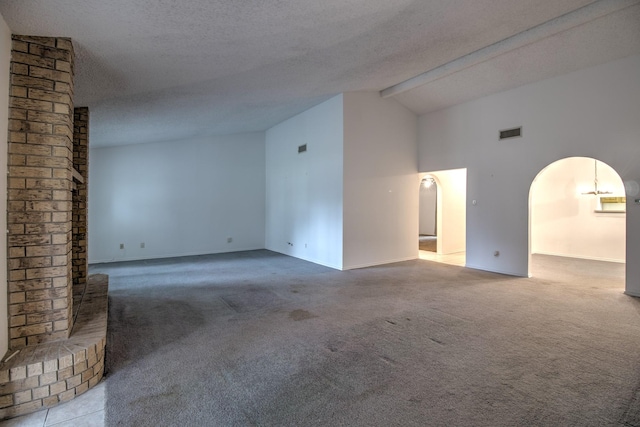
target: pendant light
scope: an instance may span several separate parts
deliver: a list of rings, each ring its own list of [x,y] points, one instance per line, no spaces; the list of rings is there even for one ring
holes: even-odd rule
[[[613,192],[609,191],[602,191],[598,189],[598,179],[597,160],[594,159],[594,190],[588,192],[584,192],[581,194],[586,195],[595,195],[610,194]]]

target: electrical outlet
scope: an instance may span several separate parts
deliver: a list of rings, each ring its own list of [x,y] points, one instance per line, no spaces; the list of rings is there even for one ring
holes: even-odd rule
[[[140,248],[145,248],[145,243],[143,242],[141,243],[140,244]]]
[[[119,245],[121,250],[124,249],[124,243],[122,243]]]
[[[227,239],[227,243],[232,243],[233,239],[232,237],[228,237]]]

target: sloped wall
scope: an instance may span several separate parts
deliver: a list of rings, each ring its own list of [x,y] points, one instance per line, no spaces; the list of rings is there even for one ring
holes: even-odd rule
[[[419,186],[416,157],[417,151],[417,116],[393,99],[382,99],[377,92],[351,92],[344,95],[344,269],[356,268],[418,258]]]
[[[337,269],[343,268],[343,140],[343,96],[339,95],[269,129],[266,133],[266,248],[275,251]],[[297,148],[306,144],[306,152],[299,153]]]

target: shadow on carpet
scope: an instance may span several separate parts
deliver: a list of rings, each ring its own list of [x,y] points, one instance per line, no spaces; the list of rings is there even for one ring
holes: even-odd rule
[[[481,426],[634,425],[638,418],[637,404],[640,379],[640,301],[621,294],[619,278],[600,266],[592,276],[567,283],[505,276],[434,263],[413,261],[342,272],[262,250],[235,256],[223,255],[149,263],[125,263],[100,267],[98,271],[110,274],[110,308],[106,390],[106,425],[167,426],[199,425],[226,426],[348,426]]]

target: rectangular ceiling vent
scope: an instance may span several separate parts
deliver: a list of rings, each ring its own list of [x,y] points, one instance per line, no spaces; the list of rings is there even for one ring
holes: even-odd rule
[[[307,145],[306,144],[298,146],[298,153],[302,153],[307,151]]]
[[[516,128],[508,129],[499,131],[499,138],[500,140],[518,137],[522,137],[522,127],[518,127]]]

